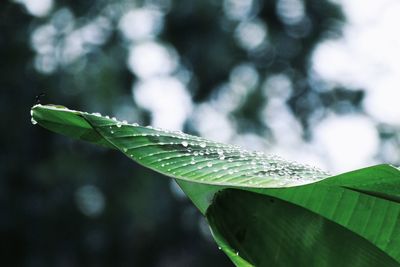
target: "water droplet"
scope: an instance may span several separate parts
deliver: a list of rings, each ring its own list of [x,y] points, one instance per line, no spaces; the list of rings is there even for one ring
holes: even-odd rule
[[[182,146],[187,147],[188,146],[188,142],[186,141],[182,141],[181,145],[182,143]]]
[[[218,248],[220,251],[222,249],[219,245]]]
[[[213,166],[212,162],[208,162],[207,165],[208,167],[212,167]]]
[[[115,125],[119,128],[122,126],[120,122],[119,122]]]
[[[206,143],[204,142],[202,142],[199,144],[201,148],[205,148],[206,147]]]
[[[97,112],[91,114],[98,117],[101,117],[101,114]]]
[[[37,124],[37,122],[32,116],[31,121],[31,122],[33,125]]]
[[[127,148],[123,148],[123,151],[126,152],[129,150]]]
[[[111,134],[114,134],[114,131],[111,131]]]

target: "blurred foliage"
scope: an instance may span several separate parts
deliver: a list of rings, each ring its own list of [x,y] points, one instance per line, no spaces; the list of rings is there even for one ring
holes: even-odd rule
[[[1,135],[2,147],[0,158],[0,215],[1,265],[8,266],[231,266],[229,260],[220,252],[209,237],[199,214],[169,181],[130,162],[116,153],[75,141],[32,127],[29,121],[29,111],[39,93],[46,93],[41,101],[45,103],[61,103],[73,108],[112,114],[130,114],[130,121],[150,122],[150,114],[133,101],[131,87],[138,78],[126,67],[130,44],[117,28],[119,20],[126,11],[144,6],[158,7],[165,15],[163,29],[157,39],[174,47],[179,55],[181,63],[191,74],[187,86],[195,104],[210,102],[220,85],[228,80],[232,68],[244,62],[252,64],[260,75],[265,76],[284,73],[293,82],[294,92],[287,103],[306,128],[308,119],[316,109],[329,105],[324,100],[337,96],[355,103],[359,102],[360,95],[343,93],[340,88],[332,95],[316,95],[308,79],[309,56],[316,44],[325,38],[340,35],[339,27],[343,19],[340,10],[328,1],[304,1],[304,19],[294,24],[285,23],[277,14],[277,1],[253,1],[251,12],[243,20],[254,20],[268,27],[268,44],[245,50],[238,44],[235,32],[242,19],[229,19],[222,4],[236,1],[113,1],[63,1],[54,2],[51,12],[41,18],[30,15],[21,3],[5,2],[0,10],[0,89],[0,108],[3,118]],[[38,69],[37,52],[32,46],[33,33],[44,24],[56,27],[55,46],[63,47],[70,31],[67,24],[68,14],[73,14],[72,27],[86,25],[100,16],[107,18],[110,25],[102,43],[88,45],[83,53],[69,61],[63,61],[58,50],[54,53],[55,68],[48,72]],[[261,132],[266,131],[259,120],[262,90],[261,85],[257,87],[231,115],[237,120],[238,128]]]

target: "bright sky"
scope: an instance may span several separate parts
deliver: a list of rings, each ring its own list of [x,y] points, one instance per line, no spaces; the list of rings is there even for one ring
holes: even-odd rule
[[[398,28],[400,24],[400,2],[396,0],[375,1],[371,0],[358,0],[346,1],[338,1],[342,6],[348,22],[344,27],[343,37],[335,40],[329,40],[319,45],[314,53],[313,62],[313,69],[319,78],[334,85],[342,85],[351,89],[364,89],[366,94],[363,104],[366,114],[339,117],[329,116],[315,130],[315,139],[317,143],[328,157],[330,162],[329,167],[335,171],[348,170],[368,165],[374,162],[374,158],[378,153],[378,137],[376,129],[376,124],[385,123],[398,128],[400,124],[400,107],[398,103],[400,96],[400,36]]]
[[[344,27],[344,34],[343,38],[322,43],[315,52],[313,63],[315,71],[322,79],[351,88],[366,90],[366,98],[364,102],[364,106],[369,115],[378,121],[400,126],[400,109],[397,104],[400,97],[400,36],[399,32],[400,18],[400,1],[394,0],[375,1],[371,0],[354,0],[350,1],[340,1],[346,15],[348,22]]]

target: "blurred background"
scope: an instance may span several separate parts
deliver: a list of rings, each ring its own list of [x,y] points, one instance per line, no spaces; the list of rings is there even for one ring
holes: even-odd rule
[[[400,79],[400,2],[393,0],[380,1],[364,0],[343,1],[299,0],[213,0],[195,1],[153,0],[79,1],[59,0],[13,0],[0,3],[0,110],[2,115],[0,167],[0,265],[5,266],[232,266],[212,240],[205,221],[172,181],[133,163],[119,153],[63,137],[31,125],[29,111],[37,95],[45,93],[40,102],[64,105],[70,108],[111,115],[123,120],[191,133],[215,140],[276,154],[288,159],[310,164],[337,173],[380,163],[400,164],[400,108],[398,104]]]

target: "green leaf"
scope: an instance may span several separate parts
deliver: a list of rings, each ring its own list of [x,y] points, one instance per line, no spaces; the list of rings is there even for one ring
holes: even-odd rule
[[[74,111],[58,106],[47,106],[37,105],[32,108],[32,117],[33,121],[50,130],[75,138],[119,150],[127,156],[145,166],[175,179],[183,190],[201,212],[206,216],[212,230],[214,238],[220,247],[237,266],[399,266],[400,258],[400,170],[388,165],[380,165],[331,177],[327,173],[312,167],[291,162],[259,152],[250,152],[234,146],[219,143],[178,132],[173,132],[130,124],[96,114]]]
[[[342,226],[318,214],[289,202],[273,197],[267,197],[259,194],[233,189],[228,189],[218,194],[207,213],[208,220],[214,231],[225,237],[227,243],[245,259],[255,266],[347,266],[351,267],[376,266],[400,266],[393,258],[364,238],[354,233]]]
[[[169,131],[125,123],[95,114],[69,110],[63,107],[37,105],[32,108],[33,119],[47,129],[75,138],[118,149],[127,156],[139,163],[158,172],[171,177],[192,182],[216,185],[261,188],[285,187],[310,183],[318,181],[328,176],[327,172],[305,165],[286,161],[276,156],[268,155],[261,152],[251,152],[238,147],[215,142],[180,132]]]
[[[332,221],[344,227],[369,241],[395,259],[400,263],[400,250],[398,249],[400,242],[400,207],[399,203],[396,199],[399,193],[400,179],[400,171],[392,166],[386,165],[380,165],[347,173],[327,179],[318,183],[282,190],[261,189],[253,191],[261,194],[278,198],[303,207]]]

